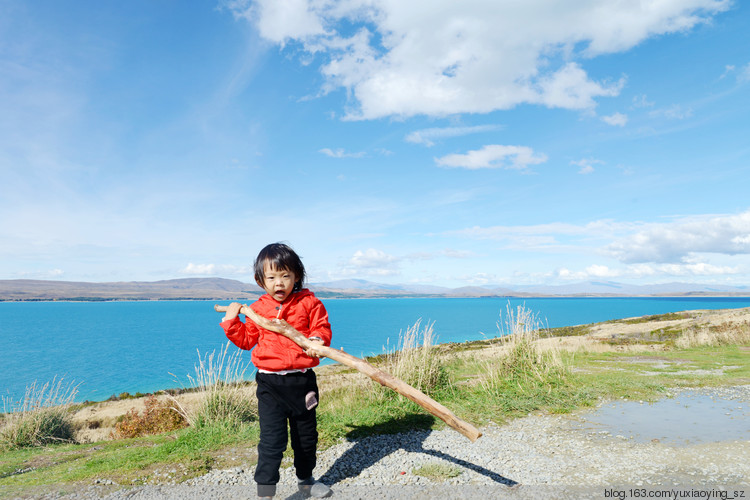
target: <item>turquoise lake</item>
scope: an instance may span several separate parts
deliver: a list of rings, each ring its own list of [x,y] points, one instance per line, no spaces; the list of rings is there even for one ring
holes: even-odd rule
[[[6,401],[23,398],[26,386],[36,381],[41,385],[57,376],[80,384],[78,400],[100,401],[123,392],[152,392],[161,389],[188,386],[188,375],[193,375],[198,357],[220,349],[227,343],[219,324],[222,314],[213,311],[214,301],[144,301],[140,302],[0,302],[0,393]],[[543,326],[556,327],[591,323],[615,319],[696,309],[717,309],[749,307],[750,298],[744,297],[637,298],[534,298],[518,299],[496,298],[349,299],[324,299],[334,333],[333,346],[358,357],[381,353],[388,344],[392,347],[398,343],[399,334],[421,319],[423,325],[434,322],[434,330],[438,343],[459,342],[499,336],[498,322],[503,325],[507,306],[514,308],[522,304],[538,317]],[[243,352],[243,359],[249,362],[251,355]]]

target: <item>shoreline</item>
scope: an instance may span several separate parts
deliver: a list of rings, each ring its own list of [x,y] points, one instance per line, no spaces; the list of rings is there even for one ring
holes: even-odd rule
[[[587,323],[578,325],[548,328],[552,335],[570,339],[587,335],[614,342],[619,334],[621,340],[629,336],[640,336],[642,340],[648,332],[664,329],[670,330],[686,327],[698,320],[696,316],[725,318],[721,321],[737,321],[733,316],[750,310],[750,306],[744,307],[717,309],[701,309],[687,310],[668,313],[620,318],[601,322]],[[156,389],[146,390],[131,389],[109,394],[99,399],[88,397],[76,398],[74,404],[85,405],[140,399],[151,395],[182,394],[195,392],[199,390],[193,387],[172,385]],[[455,342],[448,341],[435,344],[446,349],[471,349],[496,343],[500,336]],[[330,369],[341,365],[333,361],[317,366],[316,371]],[[686,315],[684,319],[661,321],[660,317],[670,317],[675,315]],[[248,360],[247,365],[250,372],[247,381],[252,382],[255,369]],[[377,354],[363,357],[363,359],[378,358]],[[212,301],[195,298],[194,302],[210,302]],[[176,384],[182,384],[175,376],[171,381]],[[719,320],[708,319],[706,320],[715,323]],[[750,321],[749,313],[746,321]],[[172,372],[167,372],[173,376]]]

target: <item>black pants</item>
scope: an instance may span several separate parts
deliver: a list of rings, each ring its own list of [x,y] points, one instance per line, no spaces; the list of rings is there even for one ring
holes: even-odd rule
[[[311,476],[316,464],[316,451],[318,438],[315,408],[308,410],[305,406],[305,397],[310,392],[314,392],[317,401],[318,391],[315,373],[310,369],[304,373],[292,373],[285,375],[270,374],[258,372],[256,376],[259,421],[260,425],[260,438],[258,446],[258,461],[254,477],[260,491],[269,489],[261,486],[277,484],[280,476],[279,469],[288,440],[287,425],[290,431],[296,474],[299,479],[305,479]]]

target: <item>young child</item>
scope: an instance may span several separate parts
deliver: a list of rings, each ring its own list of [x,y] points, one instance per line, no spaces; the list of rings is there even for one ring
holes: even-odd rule
[[[317,427],[315,407],[318,403],[318,388],[312,368],[320,363],[312,348],[306,352],[291,340],[282,335],[259,327],[247,317],[244,323],[238,317],[241,304],[232,302],[227,310],[221,324],[228,338],[241,349],[254,349],[250,358],[257,369],[256,376],[260,437],[255,478],[259,498],[273,498],[280,477],[279,470],[288,439],[287,424],[291,434],[291,443],[294,454],[294,463],[300,491],[316,498],[330,495],[329,487],[313,478],[312,473],[316,465]],[[306,276],[304,267],[298,255],[287,244],[275,243],[263,248],[254,262],[256,283],[267,292],[249,307],[259,314],[279,322],[287,322],[313,342],[329,346],[332,334],[327,312],[322,303],[311,291],[302,287]]]

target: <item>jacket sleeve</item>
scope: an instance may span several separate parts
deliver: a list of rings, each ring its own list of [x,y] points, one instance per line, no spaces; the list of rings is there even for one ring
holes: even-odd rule
[[[249,319],[244,323],[238,317],[223,322],[219,324],[223,329],[228,339],[238,347],[244,350],[251,350],[257,343],[259,334],[258,327]]]
[[[327,311],[322,303],[319,299],[315,298],[309,313],[309,318],[310,332],[308,337],[315,336],[320,337],[326,346],[331,346],[332,332],[328,317]]]

